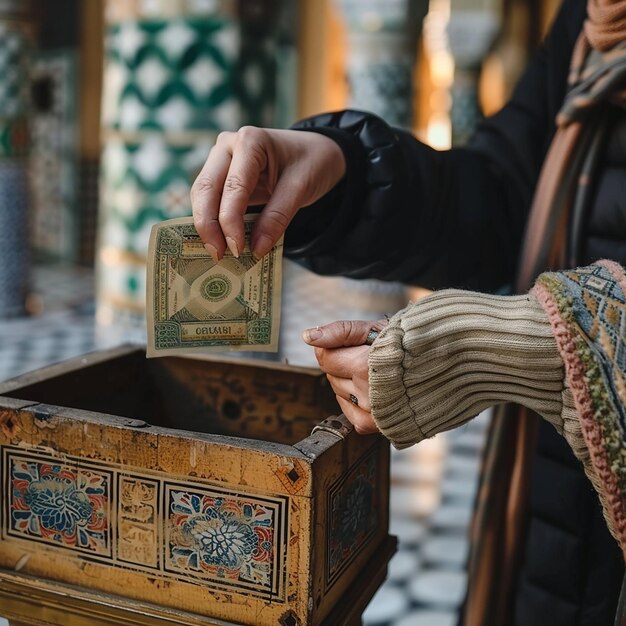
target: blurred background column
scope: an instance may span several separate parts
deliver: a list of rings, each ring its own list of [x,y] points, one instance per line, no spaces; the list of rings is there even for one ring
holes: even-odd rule
[[[33,52],[30,76],[33,106],[30,118],[30,186],[31,238],[35,261],[47,264],[93,266],[97,213],[98,174],[100,147],[100,109],[102,66],[103,0],[53,0],[32,0],[36,24],[36,46]]]
[[[454,63],[454,78],[451,90],[452,102],[451,113],[452,135],[452,145],[462,145],[468,140],[482,115],[479,99],[479,84],[482,61],[492,44],[500,26],[500,2],[496,0],[451,0],[450,15],[447,30],[448,40]]]
[[[43,262],[58,261],[74,264],[78,259],[80,209],[76,192],[78,186],[77,149],[78,128],[76,120],[79,109],[79,87],[78,70],[80,53],[78,48],[80,25],[78,0],[57,0],[48,3],[40,0],[35,2],[35,13],[37,17],[37,46],[33,52],[30,75],[33,105],[30,121],[31,236],[36,259]]]
[[[28,80],[32,47],[32,27],[29,10],[30,6],[26,0],[0,0],[0,319],[24,314],[29,278],[30,243],[28,231],[28,118],[30,110],[30,85]]]
[[[105,7],[106,30],[104,68],[102,127],[104,145],[101,164],[100,221],[97,261],[97,322],[107,343],[127,339],[144,341],[145,262],[150,228],[157,221],[191,214],[189,190],[219,131],[235,129],[247,123],[271,125],[274,119],[276,68],[276,27],[281,3],[277,0],[107,0]]]
[[[409,129],[413,126],[413,104],[414,100],[413,77],[421,25],[428,6],[428,0],[334,0],[342,15],[347,32],[348,50],[346,65],[349,90],[349,106],[377,114],[394,126]]]

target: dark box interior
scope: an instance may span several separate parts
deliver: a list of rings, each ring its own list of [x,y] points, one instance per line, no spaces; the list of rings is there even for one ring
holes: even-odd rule
[[[175,358],[146,359],[144,350],[137,350],[121,356],[87,365],[79,369],[68,369],[32,383],[33,375],[27,383],[1,395],[40,403],[85,410],[142,420],[152,425],[204,433],[250,438],[291,445],[307,437],[315,425],[327,417],[340,411],[332,391],[324,375],[315,370],[232,360],[206,360]]]

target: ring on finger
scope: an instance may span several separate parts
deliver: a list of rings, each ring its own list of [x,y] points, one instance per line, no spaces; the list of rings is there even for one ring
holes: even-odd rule
[[[365,341],[365,345],[372,345],[380,333],[381,332],[374,328],[371,328],[369,331]]]
[[[349,401],[356,406],[359,404],[358,399],[354,394],[350,394],[349,397]]]

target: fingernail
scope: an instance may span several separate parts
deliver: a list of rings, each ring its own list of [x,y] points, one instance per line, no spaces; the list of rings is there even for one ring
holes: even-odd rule
[[[253,245],[253,255],[259,259],[267,254],[271,250],[272,246],[272,242],[269,236],[261,234]]]
[[[217,249],[212,245],[205,242],[204,247],[215,263],[219,263],[219,257]]]
[[[319,327],[315,327],[317,328],[308,329],[304,331],[302,335],[303,339],[307,344],[318,339],[323,335],[322,331]]]
[[[226,242],[229,249],[232,254],[235,258],[239,258],[239,252],[237,244],[234,239],[230,237],[226,237]]]

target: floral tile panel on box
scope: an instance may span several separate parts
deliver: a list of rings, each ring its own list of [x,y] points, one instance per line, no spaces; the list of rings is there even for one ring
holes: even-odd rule
[[[286,601],[286,582],[288,498],[231,491],[223,485],[197,484],[183,480],[175,481],[165,474],[136,472],[113,464],[102,464],[65,456],[62,460],[40,451],[7,446],[2,448],[5,499],[2,509],[2,539],[44,543],[48,548],[75,552],[115,567],[130,568],[161,577],[196,582],[213,589],[269,598],[274,602]]]

